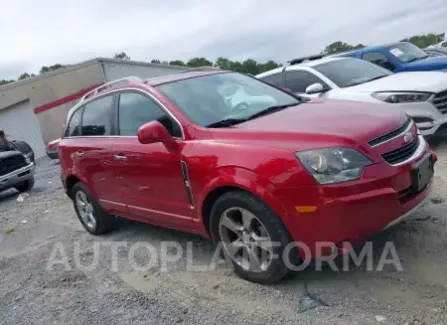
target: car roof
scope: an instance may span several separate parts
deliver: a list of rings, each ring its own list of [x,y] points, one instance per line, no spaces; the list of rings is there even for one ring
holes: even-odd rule
[[[268,76],[272,74],[281,72],[285,69],[290,70],[305,68],[311,68],[320,64],[330,62],[336,61],[354,59],[355,61],[355,58],[338,57],[325,57],[321,59],[312,60],[305,62],[297,64],[289,65],[290,66],[281,67],[259,74],[254,77],[259,78],[260,78]]]
[[[187,71],[179,73],[160,76],[154,77],[146,80],[146,83],[152,86],[156,86],[167,83],[174,82],[187,79],[211,75],[230,72],[229,71],[217,69],[212,69],[207,70],[201,70]]]
[[[367,51],[381,50],[392,46],[398,44],[409,43],[407,42],[393,42],[395,43],[391,43],[374,46],[370,46],[358,49],[347,51],[330,55],[330,57],[342,56],[351,54],[360,53]]]

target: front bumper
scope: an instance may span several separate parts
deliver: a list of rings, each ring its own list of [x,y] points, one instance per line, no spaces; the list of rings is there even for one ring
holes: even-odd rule
[[[442,132],[447,132],[447,115],[442,114],[438,109],[431,101],[426,101],[428,102],[413,103],[391,104],[402,108],[410,117],[414,119],[419,129],[421,134],[425,136],[430,136],[435,135]],[[418,122],[418,118],[430,119],[431,121]]]
[[[287,217],[283,219],[294,241],[299,242],[307,247],[307,252],[300,251],[301,255],[311,253],[312,257],[317,259],[331,254],[336,246],[339,253],[347,252],[344,248],[346,243],[353,247],[361,243],[387,228],[399,222],[409,215],[422,204],[429,194],[432,181],[418,193],[414,193],[409,190],[413,185],[412,173],[413,167],[429,152],[435,162],[437,158],[426,145],[424,150],[417,158],[406,164],[398,166],[392,166],[385,162],[376,164],[366,167],[360,180],[325,186],[304,187],[296,188],[294,194],[290,193],[285,201],[287,205]],[[313,207],[305,212],[298,212],[297,206],[307,206]],[[282,197],[286,198],[285,192]]]
[[[0,190],[4,190],[10,188],[11,188],[23,182],[28,180],[34,176],[35,172],[35,163],[31,163],[26,166],[12,172],[8,174],[1,176],[0,177]]]

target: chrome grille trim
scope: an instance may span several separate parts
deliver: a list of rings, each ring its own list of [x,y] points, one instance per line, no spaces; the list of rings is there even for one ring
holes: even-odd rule
[[[372,147],[375,147],[382,144],[392,140],[400,136],[401,136],[410,131],[414,124],[414,122],[409,118],[403,125],[385,134],[371,140],[367,143]]]
[[[406,159],[403,161],[393,164],[386,162],[392,166],[399,166],[404,165],[412,161],[422,155],[426,148],[426,142],[423,136],[422,135],[418,135],[418,145],[416,149],[411,156]]]
[[[443,114],[447,114],[447,90],[438,93],[432,98],[432,102],[434,106],[438,108],[439,111]]]

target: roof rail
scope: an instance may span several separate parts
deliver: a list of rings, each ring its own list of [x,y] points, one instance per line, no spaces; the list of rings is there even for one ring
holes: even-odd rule
[[[294,59],[290,61],[289,62],[290,65],[300,64],[301,63],[308,62],[308,61],[320,59],[326,56],[325,54],[318,54],[316,55],[308,56]]]
[[[132,76],[128,76],[130,77],[127,77],[115,80],[112,81],[104,84],[88,92],[81,98],[81,102],[92,96],[97,94],[103,90],[114,87],[115,86],[119,84],[125,84],[133,82],[143,82],[143,80],[138,77]]]

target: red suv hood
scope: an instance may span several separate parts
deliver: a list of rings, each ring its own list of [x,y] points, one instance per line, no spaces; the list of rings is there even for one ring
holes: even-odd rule
[[[270,146],[291,148],[295,150],[322,147],[330,145],[366,145],[369,141],[402,125],[408,118],[402,110],[389,105],[364,103],[351,101],[331,100],[326,101],[318,100],[311,101],[246,122],[224,129],[213,129],[212,134],[216,140],[259,141]]]

